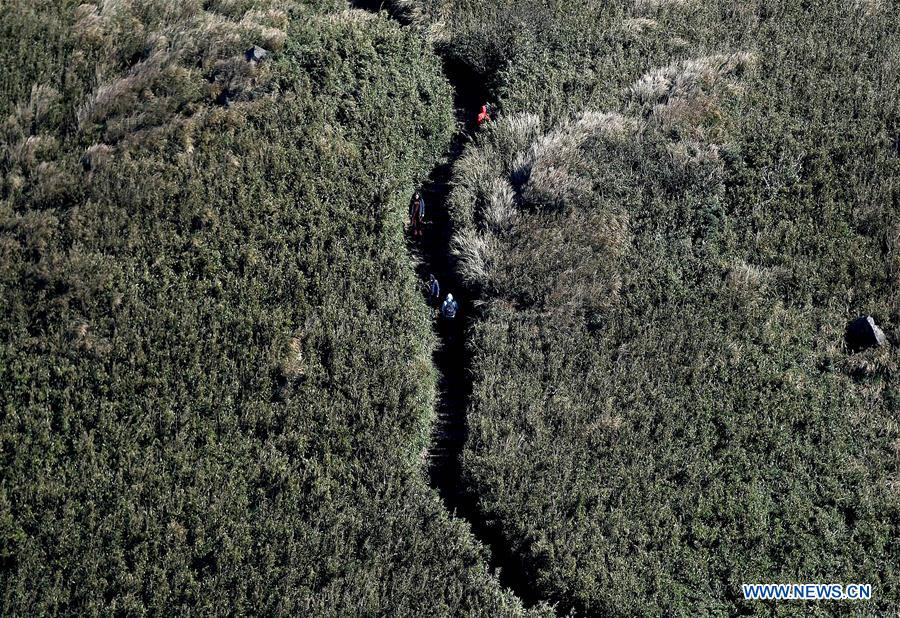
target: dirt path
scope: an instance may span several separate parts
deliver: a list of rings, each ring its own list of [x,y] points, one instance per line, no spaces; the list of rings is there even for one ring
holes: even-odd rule
[[[521,560],[507,548],[498,530],[486,523],[477,508],[477,497],[468,490],[463,474],[461,459],[467,436],[466,418],[472,386],[466,338],[473,314],[472,298],[461,282],[451,250],[452,224],[447,205],[453,167],[476,128],[475,118],[481,105],[491,98],[482,78],[462,66],[452,64],[444,58],[444,73],[452,87],[458,128],[443,163],[434,168],[426,182],[419,189],[426,202],[426,227],[423,239],[407,241],[410,252],[418,258],[417,274],[424,283],[432,273],[439,280],[442,298],[450,291],[460,304],[459,316],[452,322],[435,321],[439,342],[432,359],[439,375],[436,423],[433,427],[428,463],[428,472],[431,486],[437,490],[450,513],[467,521],[474,535],[490,549],[490,567],[498,572],[500,583],[517,595],[527,608],[540,602],[525,576]],[[408,25],[406,15],[392,15],[389,7],[380,0],[348,0],[351,7],[377,12],[382,9],[403,25]]]
[[[483,101],[481,92],[461,93],[456,84],[474,82],[445,67],[455,90],[455,104],[460,131],[452,142],[446,162],[436,167],[420,191],[426,202],[426,230],[422,240],[409,242],[410,251],[419,257],[418,275],[424,281],[433,273],[440,283],[442,298],[450,291],[459,302],[460,308],[459,316],[453,321],[437,321],[434,326],[439,336],[439,344],[433,355],[433,362],[439,374],[436,422],[433,427],[428,464],[430,484],[438,491],[450,513],[468,521],[475,536],[491,549],[490,567],[498,570],[501,584],[513,591],[527,607],[538,602],[525,577],[521,562],[506,546],[498,530],[486,524],[477,508],[477,497],[468,490],[463,474],[461,459],[467,436],[467,414],[472,385],[466,341],[474,312],[471,296],[458,275],[455,260],[451,252],[452,223],[447,205],[453,164],[460,155],[473,127],[469,122]]]
[[[430,483],[438,492],[451,513],[468,521],[475,536],[490,549],[490,568],[498,570],[501,584],[510,589],[520,598],[525,606],[532,606],[539,601],[528,584],[520,559],[508,550],[498,530],[486,524],[477,507],[477,497],[468,490],[463,474],[461,459],[467,436],[467,414],[472,385],[466,341],[473,314],[472,299],[458,276],[450,249],[452,225],[446,203],[449,192],[452,167],[466,140],[465,133],[461,133],[454,140],[446,163],[435,168],[421,192],[426,202],[426,229],[423,240],[409,242],[410,250],[419,257],[418,275],[424,282],[433,273],[440,283],[442,297],[449,291],[460,303],[460,313],[453,322],[437,321],[434,326],[439,336],[439,344],[433,355],[433,362],[439,374],[436,421],[432,429],[432,438],[429,450],[428,470]],[[457,108],[458,115],[479,109],[468,105]]]

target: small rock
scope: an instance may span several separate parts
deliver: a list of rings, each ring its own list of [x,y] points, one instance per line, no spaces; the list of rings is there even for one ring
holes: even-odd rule
[[[848,323],[845,337],[848,345],[852,350],[856,351],[872,347],[880,346],[885,344],[887,340],[885,334],[877,325],[871,315],[857,317]]]
[[[260,62],[268,56],[268,51],[258,46],[255,45],[249,49],[245,53],[245,59],[249,62],[255,64]]]

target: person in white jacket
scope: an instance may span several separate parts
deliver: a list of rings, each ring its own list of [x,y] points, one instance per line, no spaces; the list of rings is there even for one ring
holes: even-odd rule
[[[449,292],[441,307],[441,314],[446,319],[455,319],[458,309],[458,303]]]

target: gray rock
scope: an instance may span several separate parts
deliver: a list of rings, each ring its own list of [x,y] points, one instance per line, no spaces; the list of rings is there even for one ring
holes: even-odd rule
[[[263,48],[255,45],[249,49],[245,53],[245,58],[247,61],[255,64],[260,62],[267,57],[269,52]]]
[[[868,348],[884,345],[887,341],[885,334],[878,326],[872,316],[868,315],[858,317],[848,323],[845,337],[848,345],[852,350],[856,351]]]

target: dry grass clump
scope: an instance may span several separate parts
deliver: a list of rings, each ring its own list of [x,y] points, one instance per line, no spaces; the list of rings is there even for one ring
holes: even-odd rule
[[[76,115],[82,133],[93,134],[107,143],[114,143],[137,131],[160,125],[196,113],[200,102],[230,102],[247,98],[250,91],[263,85],[265,71],[244,61],[242,53],[253,44],[272,51],[281,49],[285,43],[289,3],[254,2],[218,3],[205,8],[200,2],[105,0],[97,4],[83,4],[76,8],[74,32],[84,47],[96,49],[103,59],[96,66],[98,84],[87,96]]]
[[[479,141],[479,148],[468,148],[454,165],[454,191],[450,197],[450,206],[456,219],[472,224],[477,216],[481,216],[489,206],[496,187],[495,183],[499,177],[507,177],[515,185],[521,184],[523,154],[540,134],[541,124],[540,118],[533,114],[518,114],[501,118],[490,125]],[[493,215],[500,215],[502,209],[497,211],[495,203]]]
[[[295,335],[282,344],[276,352],[276,362],[275,371],[278,378],[284,383],[301,378],[306,372],[306,364],[303,352],[303,343],[301,337]]]
[[[586,431],[590,434],[598,433],[599,434],[605,434],[612,431],[616,431],[622,426],[623,420],[622,415],[615,415],[608,412],[604,412],[596,418],[596,420],[586,426]]]
[[[279,50],[283,48],[286,38],[286,31],[289,20],[287,12],[282,9],[271,8],[266,10],[255,9],[247,11],[241,19],[240,24],[251,31],[257,31],[259,35],[259,45],[270,50]]]
[[[649,31],[654,30],[658,27],[658,23],[656,20],[644,17],[635,17],[624,20],[622,24],[624,31],[633,35],[639,35]]]
[[[83,43],[99,44],[104,40],[109,24],[108,18],[102,16],[98,5],[85,3],[75,8],[74,13],[74,21],[73,32],[80,38]]]
[[[403,19],[410,23],[419,23],[423,21],[424,17],[424,11],[421,3],[417,0],[387,0],[386,5],[390,6],[392,13],[399,18]]]
[[[97,334],[89,322],[83,319],[77,319],[70,324],[66,332],[69,345],[78,350],[82,353],[92,355],[100,355],[108,352],[110,348],[109,342]]]
[[[41,135],[45,128],[51,109],[59,100],[58,92],[48,86],[35,84],[32,88],[29,99],[15,106],[12,113],[6,118],[2,126],[3,147],[0,154],[7,165],[22,165],[34,160],[40,150],[45,149],[51,136]]]
[[[668,142],[665,147],[673,168],[680,175],[691,175],[698,178],[704,177],[713,182],[718,182],[724,170],[724,164],[721,154],[721,149],[717,144],[700,141],[695,139],[688,138],[680,140]]]
[[[520,170],[528,170],[528,178],[523,188],[523,194],[525,201],[539,208],[563,209],[568,205],[578,204],[591,193],[593,182],[590,172],[591,162],[602,151],[616,151],[636,139],[641,125],[639,121],[614,113],[587,111],[577,116],[571,123],[542,136],[533,144],[524,160],[517,162]]]
[[[204,2],[205,10],[223,15],[230,18],[239,18],[247,12],[255,10],[266,11],[266,10],[285,11],[297,6],[299,4],[290,0],[207,0]]]
[[[349,8],[341,11],[317,17],[318,20],[325,21],[331,24],[340,24],[360,22],[377,19],[377,15],[369,11],[360,9]]]
[[[749,264],[742,260],[736,260],[727,271],[725,279],[728,287],[735,289],[759,289],[766,279],[765,270],[758,266]]]
[[[174,64],[174,53],[161,51],[154,52],[150,57],[131,68],[126,75],[100,85],[92,92],[76,114],[81,131],[90,131],[93,125],[106,120],[114,115],[123,115],[137,106],[148,90],[156,89],[166,83],[172,83],[187,77],[187,72]]]
[[[490,288],[494,284],[495,264],[500,254],[500,247],[497,238],[491,233],[486,231],[480,232],[471,228],[464,228],[454,235],[451,244],[451,251],[459,260],[459,273],[467,284],[477,286],[481,288]]]
[[[509,180],[502,178],[496,178],[493,187],[483,213],[484,220],[489,230],[495,234],[502,235],[510,231],[516,219],[515,191]]]
[[[464,279],[501,301],[505,299],[518,306],[574,313],[599,306],[615,297],[622,283],[614,268],[628,241],[628,216],[614,201],[599,200],[593,190],[592,170],[631,149],[637,141],[643,122],[617,114],[585,111],[554,130],[540,134],[540,121],[535,115],[520,115],[502,119],[485,132],[476,148],[468,148],[455,167],[455,185],[451,200],[460,230],[452,242]]]
[[[455,219],[469,225],[475,225],[476,216],[486,203],[487,197],[491,193],[494,181],[501,173],[498,160],[491,149],[469,148],[464,153],[457,161],[454,167],[453,176],[454,190],[450,196],[449,205]]]
[[[541,118],[535,114],[527,113],[522,113],[502,117],[490,127],[492,131],[491,138],[491,145],[492,155],[504,162],[514,159],[517,154],[526,150],[541,134]],[[506,171],[511,171],[508,165]]]
[[[888,378],[895,375],[900,368],[900,356],[897,352],[896,347],[890,344],[852,354],[843,354],[839,356],[839,365],[843,372],[859,379],[880,376],[884,378]]]
[[[779,288],[790,285],[790,270],[784,267],[766,266],[750,263],[744,259],[736,258],[724,264],[724,287],[723,291],[730,295],[730,298],[745,310],[750,311],[761,310],[767,312],[771,310],[772,298],[776,296]]]
[[[581,144],[592,138],[603,138],[611,143],[623,143],[633,138],[641,127],[641,122],[617,113],[586,111],[577,117],[573,126],[573,130]]]
[[[717,54],[691,59],[653,70],[645,74],[627,90],[634,111],[658,126],[664,134],[704,141],[713,141],[721,139],[727,130],[723,125],[724,113],[721,106],[722,98],[730,93],[739,93],[739,79],[756,65],[756,57],[748,52],[738,52],[731,54]]]
[[[3,177],[1,196],[5,197],[15,192],[30,191],[36,201],[42,204],[46,204],[65,192],[70,185],[71,177],[66,171],[63,165],[55,160],[59,145],[59,139],[49,131],[51,127],[50,117],[59,99],[58,93],[52,88],[42,85],[33,85],[28,100],[17,104],[2,126],[0,152],[0,173]]]
[[[328,13],[324,15],[317,15],[315,20],[332,24],[350,24],[363,22],[378,19],[378,15],[372,12],[361,9],[348,8],[334,13]]]
[[[57,146],[58,141],[53,135],[30,135],[23,140],[9,145],[9,155],[11,163],[27,169],[36,167],[41,158],[42,154],[54,151]]]
[[[591,180],[585,175],[579,174],[579,168],[582,163],[580,147],[583,143],[578,137],[567,131],[557,131],[541,137],[532,147],[523,167],[529,170],[527,182],[523,185],[523,195],[527,203],[536,207],[561,210],[588,195],[591,187]]]
[[[9,122],[14,124],[22,132],[29,131],[34,132],[40,129],[44,124],[53,105],[59,101],[59,93],[54,89],[48,86],[35,83],[32,87],[29,100],[16,106],[15,111]]]
[[[45,161],[38,164],[30,174],[31,194],[36,206],[45,206],[54,205],[56,201],[68,194],[73,188],[76,180],[72,173],[64,164],[50,161]]]
[[[732,54],[716,54],[687,60],[650,71],[631,86],[629,94],[642,105],[655,105],[675,99],[687,99],[696,97],[701,92],[712,89],[724,78],[739,76],[746,70],[754,66],[756,59],[752,53],[742,51]]]

